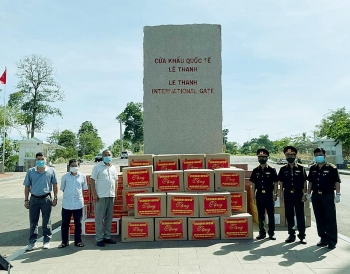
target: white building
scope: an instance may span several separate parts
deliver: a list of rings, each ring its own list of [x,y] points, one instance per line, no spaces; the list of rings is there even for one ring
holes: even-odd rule
[[[337,165],[342,165],[344,162],[342,154],[342,142],[340,141],[335,141],[334,139],[330,138],[316,138],[312,143],[317,147],[319,147],[324,149],[326,153],[326,161],[330,162]]]

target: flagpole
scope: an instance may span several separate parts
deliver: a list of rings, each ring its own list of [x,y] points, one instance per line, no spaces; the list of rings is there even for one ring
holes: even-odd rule
[[[3,147],[2,164],[2,172],[5,173],[5,150],[6,132],[5,128],[6,120],[6,103],[5,105],[6,91],[7,81],[6,81],[4,86],[4,107],[3,124]],[[7,72],[7,68],[5,66],[5,73]]]

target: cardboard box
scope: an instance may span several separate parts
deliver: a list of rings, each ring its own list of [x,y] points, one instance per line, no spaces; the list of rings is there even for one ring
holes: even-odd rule
[[[135,219],[134,217],[123,217],[122,222],[122,230],[121,241],[124,242],[150,241],[154,241],[154,218]]]
[[[199,195],[196,193],[167,193],[167,217],[199,217]]]
[[[83,235],[94,235],[96,234],[95,227],[95,219],[89,218],[84,221],[83,222],[82,227],[82,231]]]
[[[206,240],[219,239],[220,237],[220,230],[219,217],[212,217],[210,218],[188,218],[188,239],[191,240]]]
[[[305,203],[304,201],[304,208],[310,208],[310,202],[306,201]]]
[[[199,211],[200,217],[204,217],[227,216],[231,216],[231,196],[229,192],[218,192],[214,193],[203,193],[199,194]]]
[[[247,211],[247,192],[245,191],[243,192],[230,192],[230,203],[232,214],[239,213],[246,213]]]
[[[152,193],[152,188],[141,188],[137,189],[124,189],[122,190],[123,202],[123,210],[133,210],[134,208],[134,196],[135,194],[146,193]]]
[[[274,207],[277,208],[284,208],[284,200],[283,200],[278,196],[275,202],[274,203]]]
[[[91,197],[90,190],[83,190],[83,194],[84,204],[88,204],[91,203]]]
[[[187,240],[187,218],[155,218],[155,241],[172,240]]]
[[[230,166],[233,167],[245,170],[246,171],[248,171],[248,164],[236,163],[231,163]]]
[[[178,155],[155,155],[153,158],[154,170],[157,171],[178,170],[179,170],[179,162]]]
[[[181,154],[183,155],[179,155],[179,166],[181,170],[192,169],[204,169],[205,167],[205,155],[203,154]]]
[[[119,235],[120,231],[119,233],[119,228],[120,218],[113,218],[112,220],[111,231],[111,235]]]
[[[283,208],[275,208],[275,214],[274,212],[275,220],[275,226],[278,227],[282,226],[286,226],[285,209]],[[265,216],[265,223],[268,224],[268,217],[266,213]]]
[[[311,217],[311,208],[304,208],[304,215],[308,217]]]
[[[305,227],[310,227],[311,225],[311,217],[309,216],[305,216]],[[297,227],[297,223],[296,216],[294,216],[294,221],[295,229],[298,230]],[[287,221],[286,223],[288,223]]]
[[[75,224],[73,220],[70,220],[69,229],[69,235],[75,235]],[[82,235],[82,231],[81,229],[81,233]]]
[[[168,171],[155,171],[153,174],[154,192],[184,192],[183,171],[181,170],[170,170]]]
[[[156,217],[166,217],[166,194],[164,193],[144,193],[142,194],[135,194],[134,197],[134,203],[135,218]]]
[[[129,155],[128,158],[128,163],[129,167],[133,167],[146,166],[152,165],[153,167],[153,154],[143,154],[139,155]]]
[[[121,218],[121,219],[126,216],[129,216],[129,211],[118,211],[120,212],[113,213],[113,218]]]
[[[258,214],[257,210],[252,210],[251,213],[253,219],[253,223],[254,222],[258,224]]]
[[[214,171],[209,169],[192,169],[188,170],[184,170],[184,185],[185,191],[194,192],[214,192]]]
[[[206,162],[205,168],[208,169],[228,168],[230,167],[230,154],[226,153],[221,153],[219,154],[206,154],[205,157],[205,164]]]
[[[127,189],[134,188],[146,188],[153,187],[153,166],[141,166],[139,167],[128,167],[123,169],[123,187]]]
[[[249,171],[250,170],[245,170],[245,178],[247,178],[249,180],[251,176],[252,172],[251,170]]]
[[[216,169],[214,170],[215,176],[215,191],[220,191],[239,192],[243,192],[245,189],[245,176],[244,171],[243,169],[229,168],[224,168],[222,169]]]
[[[236,214],[229,217],[225,217],[225,216],[220,217],[221,237],[221,239],[252,239],[253,237],[253,224],[252,217],[250,214],[246,213],[239,213],[241,214]]]

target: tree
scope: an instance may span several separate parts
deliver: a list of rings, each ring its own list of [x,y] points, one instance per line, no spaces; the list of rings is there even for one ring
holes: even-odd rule
[[[13,106],[17,105],[20,110],[22,115],[18,119],[19,123],[26,126],[28,134],[30,132],[31,137],[35,136],[35,130],[41,130],[45,123],[45,118],[49,116],[56,115],[62,116],[61,109],[49,105],[59,101],[63,101],[64,97],[64,93],[60,90],[60,86],[55,81],[53,77],[53,65],[50,60],[38,55],[33,55],[24,57],[17,65],[17,75],[19,79],[17,86],[18,92],[9,99],[9,105]]]
[[[76,149],[78,144],[78,141],[76,135],[72,131],[68,130],[63,130],[59,135],[58,141],[58,145],[59,145],[63,146],[67,148],[70,147]]]
[[[227,153],[234,154],[238,154],[239,152],[239,146],[237,142],[226,142],[226,148],[225,152]]]
[[[129,102],[123,112],[116,117],[116,119],[122,122],[125,126],[124,134],[123,135],[125,140],[130,141],[133,146],[135,152],[138,152],[140,149],[140,147],[143,143],[143,122],[142,103]]]
[[[15,143],[17,142],[7,139],[6,138],[5,145],[5,167],[5,171],[15,171],[15,167],[17,162],[18,162],[18,153],[17,155],[18,148],[18,144]],[[3,142],[2,140],[0,150],[1,160],[2,162],[3,148]]]
[[[266,133],[266,135],[260,135],[259,138],[254,138],[250,140],[252,141],[245,142],[240,149],[240,153],[244,155],[254,155],[259,148],[265,147],[270,153],[274,151],[274,145],[272,141],[268,139],[270,138],[269,137]]]
[[[101,139],[98,135],[98,131],[97,130],[92,124],[90,121],[86,121],[82,123],[78,132],[79,153],[79,156],[89,155],[94,154],[94,155],[98,154],[101,149],[102,149],[104,145]]]
[[[318,137],[326,137],[335,139],[337,141],[341,141],[343,148],[343,155],[347,157],[350,155],[350,114],[344,107],[336,110],[332,110],[321,120],[320,124],[316,126],[317,132]]]
[[[108,148],[112,153],[115,157],[116,156],[121,154],[120,147],[120,139],[118,139],[114,141],[113,144],[108,147]],[[123,149],[125,150],[130,149],[130,143],[128,141],[124,140],[123,141]]]

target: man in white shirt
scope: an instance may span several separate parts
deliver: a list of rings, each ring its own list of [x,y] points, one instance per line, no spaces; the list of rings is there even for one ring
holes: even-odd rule
[[[88,188],[85,174],[78,171],[79,167],[79,162],[75,159],[71,159],[69,162],[70,172],[69,172],[62,176],[61,185],[60,189],[63,191],[62,210],[62,218],[61,233],[62,241],[58,248],[63,248],[69,245],[69,228],[71,216],[73,215],[75,228],[74,233],[74,239],[75,246],[80,247],[84,246],[81,239],[81,226],[82,210],[84,205],[83,194],[83,190],[87,190]]]
[[[117,179],[117,171],[116,167],[111,164],[112,158],[112,153],[108,150],[104,150],[102,153],[102,157],[103,161],[99,163],[93,168],[92,173],[90,177],[91,189],[94,199],[95,226],[96,232],[96,238],[97,246],[101,247],[105,246],[105,243],[116,244],[115,240],[111,239],[111,228],[113,215],[113,211],[114,201],[116,194],[116,190],[115,186]]]

